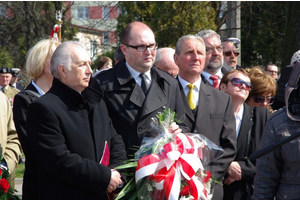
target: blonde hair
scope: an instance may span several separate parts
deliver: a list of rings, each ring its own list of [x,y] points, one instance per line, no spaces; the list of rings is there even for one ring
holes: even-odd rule
[[[26,66],[25,64],[26,70],[28,75],[35,80],[41,76],[43,72],[44,66],[47,58],[51,58],[58,45],[62,44],[61,43],[55,40],[51,39],[43,39],[40,41],[27,52],[26,57]]]

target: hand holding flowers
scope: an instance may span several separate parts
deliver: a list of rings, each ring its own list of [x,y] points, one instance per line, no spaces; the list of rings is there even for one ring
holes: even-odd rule
[[[207,164],[211,150],[222,151],[222,149],[214,144],[202,135],[189,133],[183,134],[181,130],[175,122],[175,113],[169,109],[165,109],[163,113],[158,113],[157,117],[152,119],[151,126],[160,134],[155,138],[144,138],[142,145],[135,155],[136,159],[132,166],[136,167],[135,177],[135,181],[129,181],[134,185],[135,182],[137,186],[129,186],[129,184],[121,191],[117,199],[119,199],[128,192],[129,188],[134,189],[137,187],[137,191],[133,196],[132,200],[137,197],[140,199],[155,199],[159,200],[166,199],[170,200],[187,199],[211,199],[211,184],[213,180],[209,171],[204,168]]]

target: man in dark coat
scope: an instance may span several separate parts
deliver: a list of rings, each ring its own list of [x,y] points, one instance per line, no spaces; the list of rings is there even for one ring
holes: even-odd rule
[[[177,113],[177,118],[183,122],[184,120],[184,110],[182,102],[180,98],[180,91],[178,83],[172,76],[161,70],[153,66],[155,59],[157,45],[155,41],[154,34],[150,28],[146,24],[139,22],[132,22],[123,29],[121,41],[122,43],[121,48],[126,60],[121,61],[111,69],[104,72],[95,77],[91,84],[95,89],[104,93],[104,99],[108,108],[109,113],[117,133],[121,135],[125,144],[128,156],[132,156],[136,149],[132,150],[135,146],[140,146],[144,137],[155,137],[158,133],[150,126],[151,119],[166,108],[170,108]],[[174,123],[168,128],[171,133],[189,132],[188,128],[182,123],[178,125]],[[148,84],[147,91],[143,92],[143,84]],[[140,77],[140,73],[146,76],[145,81]]]
[[[230,96],[204,83],[201,79],[201,73],[204,67],[206,54],[204,41],[201,37],[193,35],[186,35],[178,40],[174,57],[175,62],[179,68],[179,74],[177,78],[181,86],[182,94],[182,98],[184,105],[186,118],[185,122],[193,133],[198,133],[205,136],[217,145],[223,148],[224,151],[222,156],[213,159],[210,164],[212,175],[217,179],[221,181],[223,180],[229,165],[233,160],[236,154],[236,140],[235,119],[233,111],[232,102]],[[215,187],[213,195],[213,200],[221,200],[223,197],[223,190],[222,185],[217,184]],[[188,101],[186,96],[192,96],[191,101],[193,102]]]
[[[38,199],[81,199],[98,200],[107,199],[107,192],[112,192],[122,183],[121,176],[114,168],[119,165],[126,159],[126,155],[124,145],[120,136],[116,134],[109,117],[104,101],[99,93],[88,87],[92,71],[90,67],[90,59],[83,44],[72,41],[68,41],[58,46],[53,55],[51,61],[51,72],[54,77],[53,84],[50,90],[44,95],[32,103],[29,107],[27,117],[27,128],[28,138],[36,159],[38,167],[38,187],[36,191],[38,194]]]

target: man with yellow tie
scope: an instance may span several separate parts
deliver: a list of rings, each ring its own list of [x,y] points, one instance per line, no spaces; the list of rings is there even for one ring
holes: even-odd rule
[[[204,41],[200,36],[192,35],[187,35],[180,38],[177,43],[174,59],[179,68],[179,73],[177,78],[181,86],[183,103],[185,108],[185,124],[190,128],[191,132],[201,134],[205,136],[213,142],[224,149],[223,156],[214,159],[210,164],[210,169],[214,177],[223,182],[223,180],[230,163],[234,160],[236,153],[236,127],[231,98],[230,96],[212,87],[204,82],[201,77],[201,73],[204,67],[206,56],[206,50]],[[213,200],[222,200],[223,196],[223,190],[222,185],[217,184],[214,189]]]
[[[20,92],[19,90],[9,85],[12,77],[12,72],[11,68],[5,67],[1,67],[0,70],[0,91],[2,91],[7,97],[10,101],[12,106],[13,99],[16,94]]]

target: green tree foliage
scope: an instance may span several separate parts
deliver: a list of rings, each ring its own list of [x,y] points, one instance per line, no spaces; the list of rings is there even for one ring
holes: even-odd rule
[[[286,18],[285,23],[286,21],[285,37],[283,43],[283,45],[282,67],[283,67],[290,64],[290,61],[293,54],[300,49],[300,23],[299,16],[300,6],[300,2],[298,1],[289,1],[287,2],[286,3]]]
[[[209,2],[199,1],[162,1],[132,1],[123,1],[119,4],[122,11],[118,18],[118,33],[120,37],[122,30],[128,23],[135,21],[141,21],[147,24],[154,32],[156,40],[160,47],[175,47],[178,39],[184,35],[189,34],[194,34],[203,29],[211,29],[215,30],[216,26],[214,20],[216,14],[212,6]]]
[[[13,66],[12,60],[13,60],[9,54],[9,52],[8,52],[6,47],[1,47],[0,50],[0,67],[4,66],[12,68]]]
[[[12,62],[14,67],[23,68],[25,63],[25,56],[27,51],[38,41],[43,38],[48,38],[56,22],[55,15],[55,7],[59,7],[63,6],[61,2],[39,1],[24,1],[20,2],[12,1],[7,2],[0,2],[0,26],[3,28],[0,32],[0,48],[5,47],[13,59]],[[64,27],[62,37],[67,34],[68,38],[66,39],[71,39],[75,31],[71,30],[72,34],[69,34],[69,29],[65,24]]]
[[[282,54],[283,52],[282,45],[285,41],[284,37],[285,33],[285,12],[286,2],[262,1],[258,2],[254,1],[246,1],[242,2],[241,11],[241,24],[242,54],[242,66],[247,67],[251,67],[257,65],[264,66],[271,62],[279,66],[282,64],[285,65],[288,63],[282,63]]]

